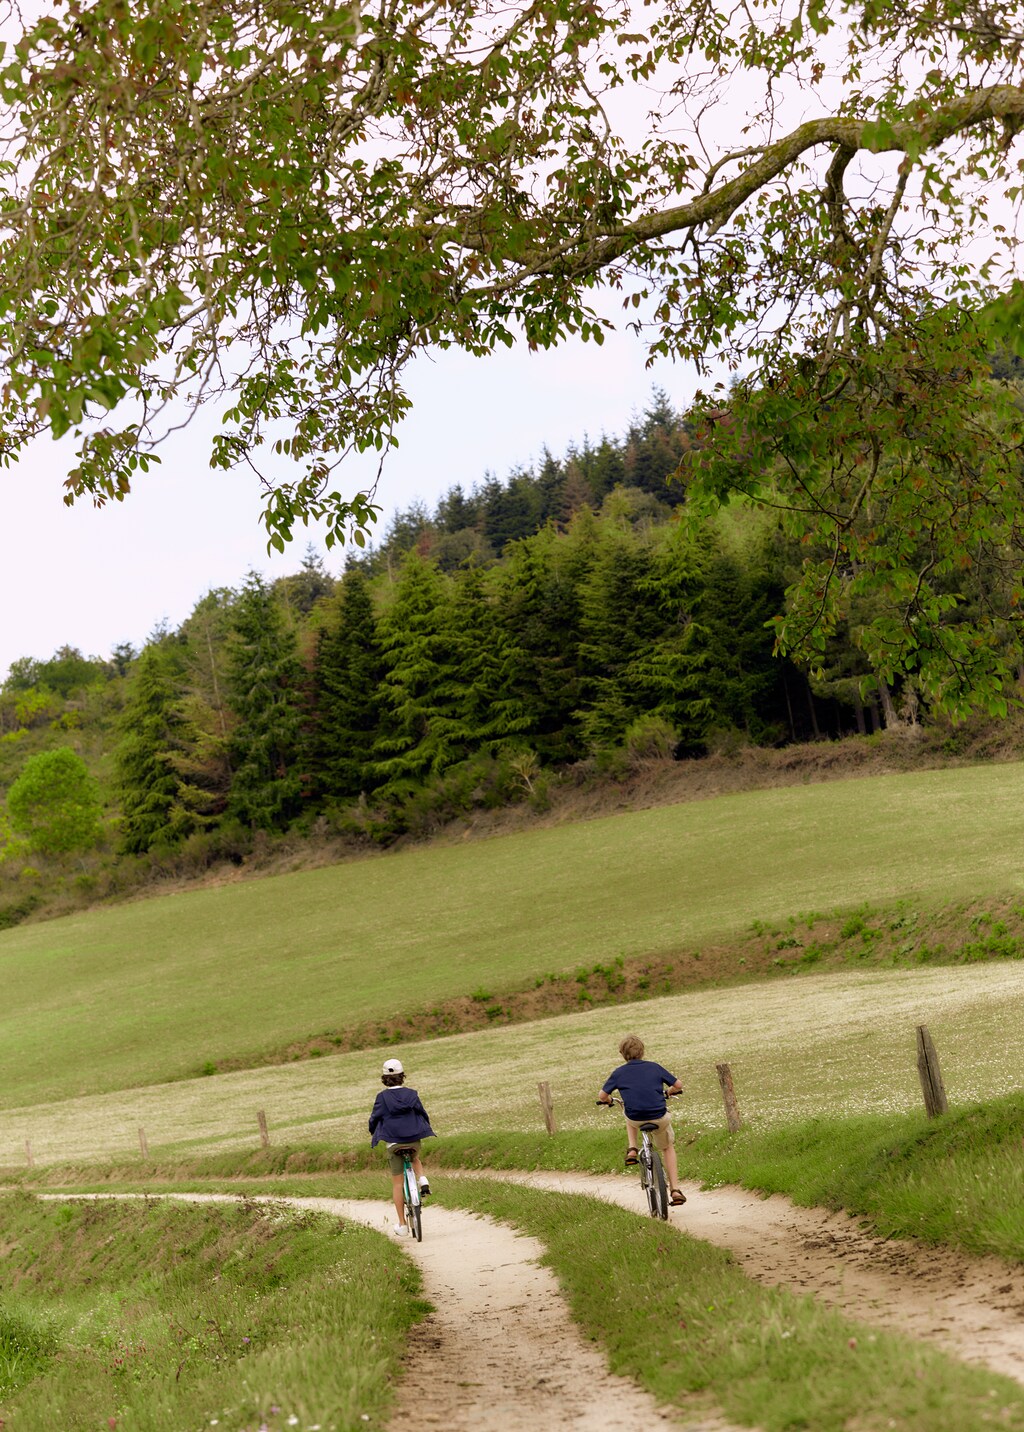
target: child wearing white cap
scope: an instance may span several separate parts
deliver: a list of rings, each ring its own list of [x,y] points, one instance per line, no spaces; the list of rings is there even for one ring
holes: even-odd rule
[[[430,1195],[430,1188],[420,1160],[420,1147],[422,1138],[435,1136],[416,1090],[404,1087],[405,1073],[400,1060],[390,1059],[383,1063],[381,1082],[385,1086],[377,1095],[369,1120],[372,1147],[383,1141],[387,1146],[392,1182],[393,1199],[398,1218],[394,1228],[395,1235],[401,1237],[407,1234],[404,1200],[402,1149],[414,1149],[413,1168],[419,1183],[421,1195]]]

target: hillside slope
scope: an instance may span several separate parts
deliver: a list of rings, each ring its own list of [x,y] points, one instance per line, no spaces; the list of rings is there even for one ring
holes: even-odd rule
[[[624,955],[692,951],[695,943],[740,930],[753,920],[908,897],[939,902],[1021,890],[1019,853],[1024,832],[1024,765],[1012,764],[771,790],[637,812],[466,844],[417,849],[390,856],[213,889],[209,888],[21,928],[0,935],[0,968],[7,993],[0,1016],[0,1086],[6,1108],[196,1074],[216,1059],[255,1057],[266,1047],[464,993],[489,994],[530,978]]]

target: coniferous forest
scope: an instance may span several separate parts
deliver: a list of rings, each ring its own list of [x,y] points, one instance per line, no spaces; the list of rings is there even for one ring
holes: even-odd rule
[[[643,757],[691,759],[732,744],[770,746],[863,733],[928,716],[910,683],[894,690],[869,669],[855,642],[855,614],[831,642],[825,667],[812,678],[773,652],[772,620],[785,609],[785,589],[806,555],[769,510],[738,506],[699,529],[683,521],[689,432],[658,391],[624,436],[544,456],[535,469],[448,490],[432,511],[419,502],[396,515],[371,550],[350,555],[335,576],[311,548],[295,574],[270,583],[250,572],[235,589],[207,591],[177,630],[157,629],[139,653],[124,645],[104,660],[64,647],[47,660],[26,657],[14,663],[0,693],[0,788],[5,794],[0,863],[0,923],[15,923],[37,907],[36,886],[56,870],[88,894],[115,893],[161,862],[192,871],[243,855],[255,840],[294,830],[350,836],[378,844],[427,831],[465,811],[524,799],[543,806],[551,779],[581,763],[612,780]]]

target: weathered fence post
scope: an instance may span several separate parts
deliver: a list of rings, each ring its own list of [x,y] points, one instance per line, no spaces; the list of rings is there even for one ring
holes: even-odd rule
[[[728,1128],[730,1132],[737,1132],[742,1126],[742,1120],[736,1097],[730,1065],[726,1063],[718,1063],[716,1067],[722,1094]]]
[[[549,1082],[539,1082],[538,1086],[541,1108],[548,1134],[553,1136],[556,1131],[555,1119],[550,1086]]]
[[[149,1155],[148,1143],[145,1130],[142,1126],[138,1126],[138,1137],[141,1155],[145,1160]]]
[[[917,1037],[917,1064],[926,1111],[929,1117],[933,1118],[948,1111],[948,1102],[942,1078],[937,1052],[927,1027],[920,1024],[916,1029]]]
[[[269,1148],[270,1142],[267,1120],[265,1111],[261,1110],[257,1114],[261,1144],[264,1149]]]
[[[26,1139],[25,1142],[25,1146],[27,1165],[30,1168],[34,1166],[34,1160],[30,1141]]]

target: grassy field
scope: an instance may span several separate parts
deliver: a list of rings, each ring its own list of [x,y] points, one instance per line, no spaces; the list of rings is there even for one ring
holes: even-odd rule
[[[417,1271],[387,1239],[369,1230],[320,1215],[287,1216],[257,1205],[197,1208],[159,1202],[39,1203],[31,1198],[6,1196],[0,1203],[5,1288],[0,1307],[0,1425],[34,1431],[90,1432],[110,1426],[149,1432],[218,1426],[280,1432],[294,1426],[336,1432],[385,1427],[406,1329],[423,1311]]]
[[[687,949],[718,935],[799,911],[881,903],[904,896],[945,901],[1024,889],[1019,853],[1024,835],[1024,765],[1016,764],[858,780],[724,797],[456,846],[428,848],[335,867],[175,895],[18,929],[0,934],[0,968],[6,994],[0,1014],[0,1104],[13,1107],[177,1078],[198,1071],[211,1059],[244,1056],[319,1032],[480,989],[499,991],[513,983],[601,959]]]
[[[815,1116],[847,1116],[914,1109],[921,1103],[916,1068],[915,1024],[928,1023],[940,1052],[948,1093],[954,1106],[996,1096],[1024,1085],[1024,1045],[1019,1034],[1024,962],[843,972],[713,989],[648,1001],[631,1009],[613,1007],[411,1045],[352,1053],[5,1112],[0,1124],[0,1162],[24,1166],[27,1138],[38,1162],[126,1155],[138,1148],[137,1127],[144,1126],[154,1154],[258,1144],[256,1110],[265,1109],[275,1143],[330,1142],[343,1147],[363,1144],[382,1057],[399,1052],[441,1135],[538,1128],[537,1080],[551,1082],[560,1128],[579,1131],[606,1128],[610,1117],[594,1108],[593,1094],[618,1059],[617,1042],[632,1026],[644,1036],[652,1053],[683,1079],[686,1092],[677,1117],[700,1128],[718,1128],[723,1120],[714,1063],[731,1062],[742,1110],[755,1127],[779,1126]]]

